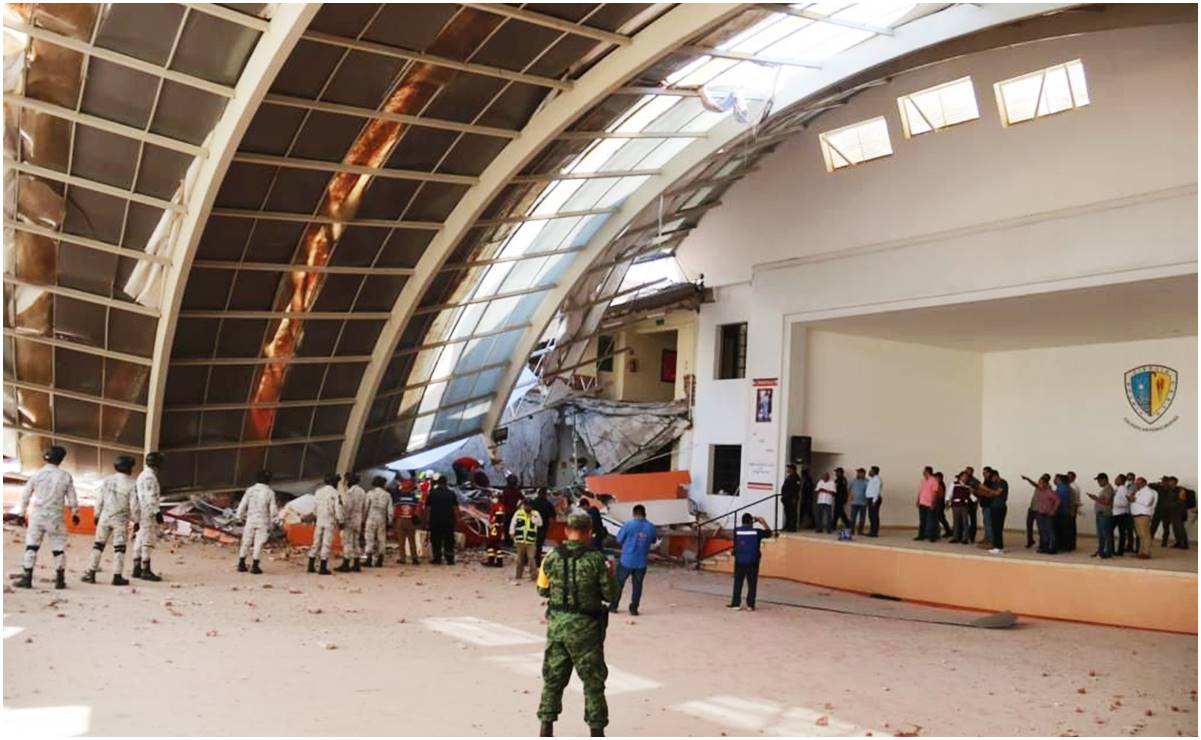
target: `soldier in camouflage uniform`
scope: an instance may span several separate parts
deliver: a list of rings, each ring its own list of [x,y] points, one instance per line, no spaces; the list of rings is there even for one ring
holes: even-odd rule
[[[609,719],[604,689],[608,672],[604,657],[604,642],[608,616],[608,604],[617,598],[617,586],[604,555],[587,544],[593,523],[586,513],[574,513],[568,518],[566,529],[567,540],[544,558],[538,576],[537,585],[539,594],[548,599],[547,624],[547,640],[542,669],[544,684],[538,715],[541,722],[541,736],[552,736],[554,723],[562,710],[562,695],[574,669],[582,681],[585,700],[585,720],[591,729],[591,736],[603,736]]]

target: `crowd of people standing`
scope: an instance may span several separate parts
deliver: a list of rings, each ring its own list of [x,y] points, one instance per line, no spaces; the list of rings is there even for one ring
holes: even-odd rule
[[[1190,510],[1196,508],[1196,492],[1181,485],[1175,476],[1165,476],[1156,484],[1129,472],[1115,475],[1112,485],[1106,472],[1094,476],[1097,490],[1083,493],[1073,470],[1060,474],[1043,474],[1037,479],[1021,476],[1033,489],[1026,517],[1026,548],[1038,547],[1038,553],[1055,554],[1077,550],[1077,519],[1082,513],[1085,497],[1092,500],[1097,546],[1091,556],[1106,559],[1130,554],[1145,559],[1150,557],[1150,544],[1163,525],[1161,547],[1168,547],[1169,538],[1175,539],[1172,548],[1189,549],[1186,524]],[[948,485],[944,474],[926,465],[918,483],[916,499],[918,530],[913,540],[936,542],[945,537],[953,544],[975,545],[998,556],[1005,551],[1005,530],[1009,500],[1009,483],[998,470],[985,466],[979,479],[970,465],[958,473]],[[843,532],[878,538],[884,486],[878,466],[856,469],[853,479],[840,466],[814,480],[809,470],[798,471],[797,466],[789,464],[781,492],[785,531]]]

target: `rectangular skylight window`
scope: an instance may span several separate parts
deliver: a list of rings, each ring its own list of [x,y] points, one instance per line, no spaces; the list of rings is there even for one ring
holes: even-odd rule
[[[885,119],[881,116],[820,134],[819,139],[828,172],[871,160],[892,155],[892,148]]]
[[[980,118],[971,77],[963,78],[898,97],[898,103],[905,135],[908,138]]]
[[[1069,62],[996,83],[995,90],[1002,123],[1006,126],[1047,116],[1088,105],[1089,100],[1083,65],[1078,59]]]

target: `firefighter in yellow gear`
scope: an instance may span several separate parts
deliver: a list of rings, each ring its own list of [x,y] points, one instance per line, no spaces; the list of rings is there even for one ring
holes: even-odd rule
[[[499,496],[493,496],[487,528],[486,539],[486,557],[483,565],[490,567],[501,567],[503,563],[503,553],[502,549],[504,538],[505,513],[503,504]]]
[[[536,550],[538,533],[542,525],[541,514],[532,508],[532,501],[528,498],[524,498],[519,507],[510,520],[510,534],[516,549],[516,564],[515,579],[520,581],[526,566],[528,566],[530,580],[536,580],[538,568],[536,557]]]

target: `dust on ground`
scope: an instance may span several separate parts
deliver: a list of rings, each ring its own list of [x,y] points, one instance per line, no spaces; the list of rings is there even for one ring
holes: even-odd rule
[[[4,594],[4,714],[7,728],[35,721],[43,730],[58,720],[98,735],[528,735],[536,732],[543,608],[531,584],[514,582],[509,560],[502,571],[464,560],[454,567],[398,565],[391,554],[385,568],[325,577],[304,573],[305,557],[279,549],[263,560],[264,576],[235,573],[236,548],[167,538],[153,562],[165,581],[122,587],[79,583],[91,538],[73,535],[68,553],[68,590],[54,591],[47,557],[41,557],[34,590]],[[608,636],[610,735],[1114,735],[1197,735],[1197,644],[1194,636],[1025,619],[1013,630],[988,630],[915,623],[762,604],[756,613],[727,611],[722,598],[680,590],[675,586],[724,576],[651,566],[640,616],[616,615]],[[568,689],[557,731],[565,735],[586,733],[580,691]],[[4,553],[8,573],[17,567],[22,549],[18,531],[6,527]]]

